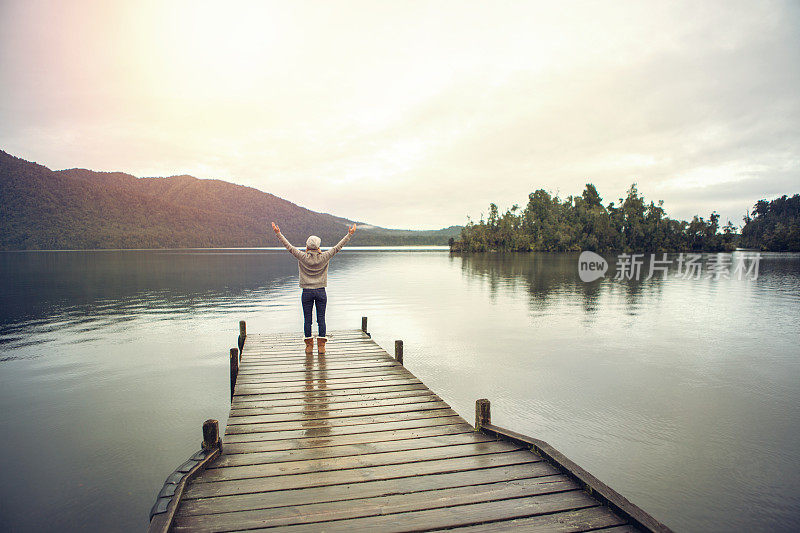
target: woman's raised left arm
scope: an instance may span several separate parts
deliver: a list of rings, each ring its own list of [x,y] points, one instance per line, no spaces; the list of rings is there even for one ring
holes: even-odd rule
[[[289,252],[299,260],[303,258],[304,254],[290,243],[282,234],[279,227],[272,221],[272,228],[276,235]]]

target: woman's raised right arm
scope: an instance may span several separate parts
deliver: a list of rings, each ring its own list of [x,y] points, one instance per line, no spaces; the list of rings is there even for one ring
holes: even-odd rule
[[[290,243],[282,234],[279,227],[272,221],[272,228],[276,235],[289,252],[298,259],[302,259],[304,254]]]

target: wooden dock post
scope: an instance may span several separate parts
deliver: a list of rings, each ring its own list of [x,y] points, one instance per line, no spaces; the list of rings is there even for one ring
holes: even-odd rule
[[[361,330],[365,333],[367,333],[368,332],[367,327],[368,317],[364,316],[366,317],[362,317],[362,321]]]
[[[230,348],[230,378],[231,400],[232,400],[234,393],[235,386],[238,375],[239,365],[239,353],[237,348]]]
[[[203,423],[202,430],[203,434],[202,449],[207,450],[221,448],[221,441],[219,435],[219,424],[217,419],[208,419]]]
[[[475,430],[480,431],[483,426],[491,424],[490,401],[487,399],[476,399],[475,420]]]
[[[396,361],[402,365],[403,365],[403,341],[401,340],[396,340],[395,343],[395,357]]]
[[[243,347],[245,342],[246,336],[246,322],[243,320],[239,322],[239,328],[238,347],[240,354],[243,352]]]

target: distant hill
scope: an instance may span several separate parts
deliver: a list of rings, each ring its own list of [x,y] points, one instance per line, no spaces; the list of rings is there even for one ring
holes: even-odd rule
[[[184,175],[165,178],[139,178],[123,173],[96,172],[83,169],[53,171],[41,165],[20,159],[0,150],[0,249],[10,250],[31,249],[150,248],[193,247],[253,247],[274,246],[278,244],[270,228],[270,221],[278,223],[289,240],[303,246],[307,236],[313,233],[321,237],[324,244],[334,244],[344,235],[351,220],[309,210],[265,192],[219,180],[203,180]],[[434,231],[393,230],[371,226],[358,230],[356,245],[398,245],[447,244],[449,238],[460,235],[460,225]]]

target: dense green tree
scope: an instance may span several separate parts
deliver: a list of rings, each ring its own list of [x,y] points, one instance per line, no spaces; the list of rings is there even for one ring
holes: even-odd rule
[[[745,225],[742,230],[741,239],[741,246],[768,251],[783,251],[800,252],[800,193],[791,197],[783,196],[769,202],[763,199],[756,202],[750,215],[744,217]]]
[[[602,198],[594,185],[589,182],[580,196],[570,196],[563,200],[540,188],[529,195],[527,205],[520,212],[517,205],[501,215],[496,204],[490,204],[488,221],[470,222],[463,228],[460,239],[451,243],[451,249],[457,251],[576,251],[580,250],[642,252],[703,251],[730,251],[736,248],[738,239],[735,226],[729,221],[721,229],[719,213],[713,211],[707,219],[695,215],[690,222],[671,219],[667,215],[662,202],[645,201],[634,182],[623,198],[604,206]],[[760,200],[753,209],[751,227],[771,227],[770,249],[790,249],[799,231],[786,216],[772,223],[774,211],[791,212],[790,201],[778,199],[771,204]]]

